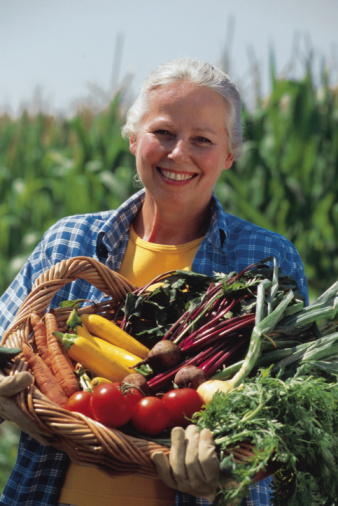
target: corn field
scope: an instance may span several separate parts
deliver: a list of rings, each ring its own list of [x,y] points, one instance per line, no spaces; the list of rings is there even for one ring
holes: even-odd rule
[[[244,152],[232,170],[226,171],[216,187],[216,192],[227,211],[287,237],[297,246],[303,260],[312,296],[324,289],[338,277],[338,143],[338,92],[330,87],[324,73],[320,86],[315,89],[309,69],[303,80],[272,79],[272,91],[268,99],[261,100],[253,113],[244,108],[243,119],[245,134]],[[121,108],[120,94],[116,94],[107,110],[95,114],[86,108],[69,120],[40,114],[31,117],[26,111],[16,121],[7,116],[0,117],[0,293],[5,289],[47,228],[61,216],[115,208],[134,191],[134,160],[120,134],[124,118]]]
[[[122,117],[119,111],[119,95],[116,95],[109,108],[101,114],[95,115],[89,110],[84,110],[72,119],[62,119],[39,114],[33,117],[24,112],[17,121],[4,116],[0,120],[0,293],[4,290],[41,237],[44,231],[58,219],[66,215],[92,212],[116,207],[133,192],[133,160],[126,143],[122,138],[120,132]]]
[[[305,77],[299,81],[273,79],[272,94],[252,113],[244,112],[246,139],[243,155],[238,162],[235,170],[226,172],[219,186],[219,194],[224,205],[229,212],[238,215],[263,227],[277,232],[285,236],[295,244],[304,263],[311,297],[315,297],[338,279],[338,90],[330,88],[324,73],[320,88],[314,87],[309,69]]]
[[[268,99],[261,99],[254,111],[242,110],[245,138],[243,155],[230,171],[226,171],[217,185],[216,192],[227,211],[287,237],[296,245],[304,262],[311,295],[315,296],[338,278],[338,144],[338,92],[328,85],[327,76],[323,74],[320,86],[314,87],[310,69],[302,80],[278,79],[272,76],[272,91]],[[25,112],[16,120],[4,115],[0,119],[0,293],[6,288],[46,229],[59,218],[68,215],[115,208],[134,191],[134,160],[120,134],[124,118],[121,106],[121,96],[118,92],[107,109],[95,114],[89,109],[84,109],[71,119],[63,119],[41,114],[32,116]]]

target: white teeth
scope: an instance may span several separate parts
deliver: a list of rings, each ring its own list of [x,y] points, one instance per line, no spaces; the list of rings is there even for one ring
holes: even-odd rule
[[[172,180],[179,181],[187,180],[192,178],[193,176],[185,174],[181,174],[174,172],[173,172],[166,170],[161,170],[161,172],[163,175],[165,177]]]

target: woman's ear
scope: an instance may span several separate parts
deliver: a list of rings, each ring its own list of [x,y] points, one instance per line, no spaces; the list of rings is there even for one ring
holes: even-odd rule
[[[230,153],[229,153],[226,159],[224,167],[224,170],[230,169],[233,164],[234,159],[234,155]]]
[[[129,140],[129,149],[131,153],[135,156],[136,155],[136,151],[137,143],[135,134],[131,134]]]

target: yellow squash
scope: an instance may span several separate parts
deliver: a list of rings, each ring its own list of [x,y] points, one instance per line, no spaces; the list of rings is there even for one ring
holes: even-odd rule
[[[97,345],[92,343],[88,338],[72,334],[63,334],[59,332],[54,332],[54,335],[59,339],[66,349],[70,357],[75,361],[81,363],[82,366],[88,369],[96,376],[103,377],[113,382],[116,381],[121,381],[130,373],[130,369],[123,364],[117,361],[115,357],[108,353]]]
[[[134,355],[143,359],[148,355],[149,349],[127,333],[121,329],[111,321],[99,315],[93,314],[85,314],[81,316],[82,322],[90,333],[95,336],[99,337],[112,344],[130,352]]]
[[[89,340],[93,344],[97,346],[98,345],[95,341],[94,336],[92,336],[85,326],[86,325],[78,325],[74,330],[75,334],[79,336],[84,337]]]
[[[136,371],[133,368],[143,359],[135,355],[126,350],[112,344],[98,337],[93,336],[94,342],[103,351],[108,354],[113,358],[124,365],[129,368],[131,374]]]
[[[87,329],[83,323],[81,319],[76,310],[77,309],[73,309],[67,321],[67,325],[73,332],[75,334],[79,336],[85,337],[90,340],[94,345],[95,343],[94,339],[93,337]]]

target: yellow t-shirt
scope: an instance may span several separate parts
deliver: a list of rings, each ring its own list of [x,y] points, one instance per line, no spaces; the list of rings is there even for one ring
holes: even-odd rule
[[[159,479],[146,478],[136,475],[132,475],[112,477],[94,468],[75,465],[71,462],[66,477],[59,499],[59,503],[64,503],[76,506],[173,506],[175,502],[175,491],[165,486]],[[203,238],[179,246],[154,244],[146,242],[137,236],[133,228],[131,227],[130,236],[121,267],[119,272],[137,286],[143,286],[154,279],[158,275],[168,271],[177,269],[184,270],[191,270],[192,261]]]
[[[105,473],[91,467],[79,466],[71,463],[67,472],[66,478],[59,499],[59,503],[70,504],[76,506],[174,506],[175,502],[175,491],[167,487],[158,479],[154,479],[133,475],[111,477]]]
[[[194,257],[203,238],[202,237],[190,242],[180,245],[165,245],[148,242],[138,237],[131,225],[129,239],[124,257],[119,272],[133,284],[140,287],[145,285],[159,275],[168,271],[177,269],[182,270],[190,270]]]

